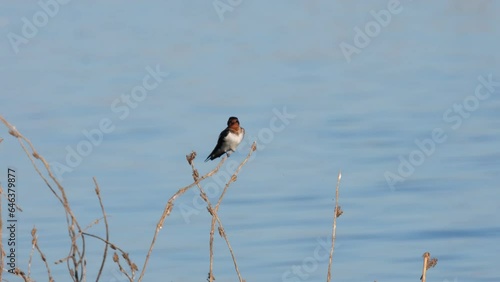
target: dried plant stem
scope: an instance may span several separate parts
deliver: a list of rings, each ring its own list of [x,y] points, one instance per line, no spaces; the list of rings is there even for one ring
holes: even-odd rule
[[[76,282],[86,281],[85,236],[93,237],[105,242],[103,256],[97,276],[97,282],[102,275],[109,248],[119,251],[129,266],[131,271],[127,272],[122,266],[118,254],[114,253],[113,258],[120,270],[131,282],[135,281],[135,275],[138,271],[137,265],[130,260],[128,253],[109,242],[109,229],[107,217],[97,181],[94,176],[93,180],[95,185],[95,192],[98,198],[104,220],[106,236],[102,238],[85,232],[87,228],[99,223],[99,219],[83,230],[71,208],[64,188],[50,166],[46,159],[38,153],[31,141],[24,136],[11,124],[0,115],[0,120],[8,129],[10,134],[15,137],[30,160],[35,170],[64,208],[67,226],[67,230],[71,243],[67,256],[55,263],[66,262],[71,279]],[[228,157],[223,157],[217,166],[206,174],[200,177],[191,160],[194,182],[180,189],[170,197],[165,206],[157,225],[139,277],[138,282],[143,280],[147,266],[160,231],[166,219],[172,211],[175,200],[196,185],[200,191],[200,194],[207,204],[207,208],[212,216],[210,238],[210,281],[213,281],[213,246],[215,225],[217,221],[219,235],[224,238],[231,254],[236,272],[240,282],[244,282],[241,276],[232,247],[227,236],[221,220],[217,214],[222,201],[231,183],[236,182],[238,173],[256,149],[256,142],[254,142],[248,155],[240,164],[226,184],[215,206],[209,200],[200,183],[218,172]],[[40,255],[42,260],[45,264],[50,282],[54,281],[46,258],[38,244],[37,229],[32,228],[33,248],[30,255],[27,275],[17,267],[13,274],[20,277],[25,281],[33,281],[30,277],[32,263],[35,249]],[[3,269],[5,262],[5,254],[2,243],[2,235],[1,200],[0,202],[0,265]],[[4,193],[0,187],[0,196]],[[0,280],[2,280],[2,272],[0,272]]]
[[[207,203],[207,209],[211,215],[217,222],[219,227],[218,230],[220,235],[225,241],[227,245],[231,255],[236,272],[238,276],[240,282],[243,281],[236,259],[235,255],[228,238],[224,228],[222,222],[219,217],[217,211],[214,210],[211,203],[203,189],[201,185],[198,182],[197,186],[199,189],[201,198]],[[199,177],[198,172],[194,165],[194,160],[196,156],[196,152],[192,152],[191,154],[186,156],[187,161],[191,166],[193,179],[196,181]],[[211,258],[210,265],[209,279],[213,279],[213,273],[212,271],[213,261]],[[211,236],[212,240],[210,241],[211,245],[209,246],[213,246],[213,230],[211,230]],[[213,248],[211,247],[210,252],[211,256],[209,257],[213,258]],[[252,153],[254,149],[252,146]]]
[[[100,237],[96,235],[84,232],[82,232],[82,235],[92,237],[102,241],[112,249],[114,250],[118,250],[121,254],[122,257],[126,260],[127,264],[130,267],[131,273],[130,275],[120,264],[118,255],[115,253],[113,256],[113,261],[116,262],[119,267],[119,269],[131,282],[134,281],[135,273],[137,272],[138,268],[136,264],[132,262],[129,256],[129,254],[122,249],[116,245],[110,242],[106,239]]]
[[[424,262],[423,260],[423,266],[422,275],[420,279],[424,282],[426,281],[426,271],[431,268],[435,267],[437,265],[438,259],[436,258],[431,258],[429,252],[425,252],[423,255]]]
[[[335,195],[335,207],[333,219],[332,235],[331,237],[332,245],[330,251],[329,257],[329,261],[327,277],[327,282],[331,282],[331,270],[333,255],[336,236],[336,225],[337,217],[342,213],[340,209],[338,204],[339,192],[339,188],[341,177],[341,173],[339,170],[338,176]]]
[[[2,202],[1,195],[3,195],[3,189],[0,183],[0,281],[3,281],[2,276],[3,278],[4,260],[4,254],[5,254],[3,246],[3,236],[2,238],[3,232],[3,220],[2,211],[3,207],[2,206]],[[0,141],[1,143],[1,139]]]
[[[38,240],[37,233],[36,235],[37,230],[34,226],[31,232],[33,245],[33,246],[37,251],[40,255],[41,258],[44,263],[47,270],[48,277],[48,281],[51,282],[55,281],[54,280],[51,274],[51,271],[48,263],[44,254],[41,250],[38,244]],[[31,263],[31,256],[30,258],[30,265]],[[29,274],[28,272],[28,276],[29,278]]]
[[[68,233],[71,239],[71,247],[68,256],[73,262],[73,269],[69,264],[69,260],[67,260],[67,265],[73,281],[84,281],[86,273],[86,264],[84,260],[85,252],[85,242],[82,236],[82,248],[81,251],[76,241],[77,235],[82,230],[69,204],[64,188],[52,172],[49,163],[36,150],[30,140],[25,137],[11,124],[0,115],[0,121],[6,125],[11,135],[17,138],[22,148],[30,160],[36,171],[46,184],[50,190],[60,202],[64,208],[68,229]],[[39,169],[35,159],[41,161],[47,172],[50,178],[57,187],[60,194],[57,193],[48,180]],[[26,146],[25,143],[30,147],[31,153]]]
[[[427,263],[430,257],[430,253],[429,252],[425,252],[423,255],[423,263],[422,276],[421,278],[422,282],[425,282],[426,280]]]
[[[227,244],[228,244],[231,255],[236,268],[237,273],[240,280],[241,282],[241,276],[238,269],[235,257],[229,242],[223,228],[222,223],[218,215],[212,207],[211,203],[203,189],[201,185],[198,182],[197,186],[199,189],[201,198],[207,203],[207,209],[213,218],[214,217],[215,217],[219,225],[219,227],[222,231],[219,233],[223,234]],[[197,171],[194,167],[194,162],[190,162],[193,169],[193,175],[195,182],[197,179]],[[212,272],[210,270],[209,277],[213,276],[212,275]],[[212,251],[212,248],[210,248],[210,251]]]
[[[217,218],[217,219],[219,227],[219,233],[221,237],[223,237],[227,245],[231,255],[235,269],[236,272],[238,276],[238,278],[240,282],[244,282],[244,281],[241,276],[238,265],[237,264],[235,255],[225,231],[223,227],[222,223],[218,217]]]
[[[93,179],[95,186],[95,192],[98,198],[101,209],[103,216],[105,226],[106,240],[107,241],[109,241],[109,228],[108,224],[107,217],[102,200],[100,193],[100,189],[96,179],[94,176]],[[105,263],[107,255],[108,248],[108,244],[105,244],[102,262],[97,276],[96,281],[98,281],[102,273]]]
[[[34,226],[31,232],[32,236],[32,246],[29,257],[28,263],[27,276],[30,277],[31,271],[32,259],[34,254],[35,246],[36,242],[37,244],[36,229]]]
[[[20,277],[26,282],[32,282],[33,280],[26,276],[26,275],[23,271],[16,267],[14,270],[13,274]]]
[[[142,268],[141,273],[138,279],[138,282],[142,281],[143,277],[144,277],[146,268],[153,249],[158,235],[163,226],[164,222],[171,212],[173,208],[173,204],[176,199],[180,196],[199,183],[218,172],[218,171],[227,158],[228,157],[224,157],[219,163],[216,168],[204,175],[197,180],[190,184],[178,190],[175,194],[170,197],[158,222],[147,254]]]
[[[82,235],[92,237],[97,239],[103,242],[111,247],[111,249],[116,250],[123,254],[126,254],[126,252],[121,248],[109,241],[108,241],[105,239],[93,234],[85,232],[82,232]]]
[[[118,265],[120,272],[124,274],[129,280],[131,282],[133,282],[133,277],[129,275],[126,271],[122,266],[119,260],[119,257],[116,252],[115,252],[113,256],[113,261]]]
[[[210,255],[209,278],[209,282],[211,282],[215,280],[213,273],[213,244],[215,227],[216,217],[213,215],[218,213],[219,208],[224,196],[226,193],[229,187],[232,182],[236,181],[239,172],[249,159],[253,153],[256,149],[256,142],[254,141],[251,147],[251,149],[246,158],[242,161],[228,181],[225,186],[222,192],[214,209],[212,209],[212,219],[211,223],[210,240]],[[239,271],[233,255],[233,261],[235,264],[235,268],[238,274],[240,281],[243,281],[239,272]],[[221,236],[225,233],[222,228]],[[232,249],[230,249],[231,253],[232,255]],[[228,244],[229,248],[231,246]]]

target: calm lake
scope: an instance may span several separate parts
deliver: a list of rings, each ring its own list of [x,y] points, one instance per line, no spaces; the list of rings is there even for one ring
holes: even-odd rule
[[[215,168],[220,160],[204,163],[230,116],[237,116],[246,131],[245,140],[224,164],[218,175],[201,183],[214,204],[229,176],[249,152],[253,140],[259,147],[226,194],[218,211],[245,281],[326,281],[337,176],[342,171],[339,202],[344,213],[338,220],[331,280],[347,282],[372,281],[394,282],[419,281],[424,251],[439,259],[437,266],[427,272],[427,281],[500,282],[500,177],[500,45],[499,2],[485,1],[322,1],[180,1],[38,1],[3,2],[0,14],[0,114],[32,141],[38,152],[47,159],[62,182],[79,223],[91,233],[105,238],[105,229],[92,177],[97,179],[108,218],[111,242],[128,252],[141,270],[156,227],[169,197],[194,180],[185,155],[196,150],[195,165],[202,175]],[[16,265],[27,272],[31,249],[31,228],[37,227],[38,241],[56,281],[71,281],[65,264],[53,264],[68,255],[69,245],[64,209],[38,175],[20,146],[2,123],[0,134],[0,180],[5,191],[8,167],[16,170],[16,202],[24,211],[16,211]],[[173,210],[163,226],[148,264],[144,281],[205,281],[208,277],[210,217],[196,187],[177,199]],[[227,245],[215,231],[214,272],[217,282],[238,281]],[[102,258],[103,242],[86,237],[87,281],[95,280]],[[127,281],[111,258],[111,249],[100,281]],[[31,276],[38,281],[47,281],[46,267],[36,251],[31,262]],[[2,201],[4,249],[8,243],[7,200]],[[3,279],[22,281],[8,273],[6,265]]]

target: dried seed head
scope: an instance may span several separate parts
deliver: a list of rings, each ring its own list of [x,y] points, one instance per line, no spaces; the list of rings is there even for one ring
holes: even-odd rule
[[[189,164],[191,165],[193,160],[196,158],[196,152],[192,151],[189,155],[186,155],[186,158]]]
[[[432,258],[427,262],[426,269],[429,269],[435,267],[437,265],[438,259],[436,258]]]
[[[219,234],[221,237],[224,237],[225,233],[223,229],[219,226],[218,228]]]
[[[11,127],[13,128],[9,130],[9,134],[10,134],[15,137],[18,138],[20,137],[20,134],[14,126]]]
[[[257,147],[257,145],[255,141],[252,145],[252,150],[255,151],[256,151]]]
[[[128,253],[123,253],[122,255],[124,259],[128,261],[129,259]]]
[[[211,216],[215,215],[213,213],[213,212],[212,208],[208,207],[207,208],[207,209]]]
[[[340,206],[338,206],[336,210],[336,217],[340,217],[343,213],[343,212]]]
[[[171,213],[173,206],[173,204],[169,202],[166,209],[166,216],[167,216]]]
[[[208,202],[208,199],[206,195],[202,190],[200,193],[200,197],[206,202]]]
[[[14,270],[14,274],[22,276],[25,276],[25,273],[23,271],[16,267]]]

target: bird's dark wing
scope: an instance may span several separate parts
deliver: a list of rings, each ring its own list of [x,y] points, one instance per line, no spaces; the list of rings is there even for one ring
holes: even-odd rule
[[[209,160],[213,160],[223,155],[225,152],[223,149],[223,145],[225,137],[229,134],[229,128],[226,128],[225,130],[220,133],[217,144],[213,150],[207,158],[206,158],[205,162],[207,162]]]

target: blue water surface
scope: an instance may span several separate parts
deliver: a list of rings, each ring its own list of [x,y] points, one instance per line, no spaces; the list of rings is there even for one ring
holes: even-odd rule
[[[199,154],[194,163],[202,175],[215,167],[217,162],[202,162],[214,145],[229,116],[238,116],[247,133],[244,144],[224,164],[219,175],[202,183],[214,204],[225,182],[256,140],[259,147],[226,194],[218,212],[237,259],[240,272],[246,281],[326,281],[337,175],[342,172],[339,202],[344,213],[338,220],[332,274],[334,281],[419,281],[424,251],[439,259],[437,266],[428,272],[427,281],[500,281],[499,171],[500,115],[500,47],[499,2],[489,1],[284,1],[85,1],[33,1],[2,1],[0,13],[0,114],[35,144],[36,150],[54,166],[81,225],[91,233],[105,237],[104,223],[91,224],[102,216],[92,177],[98,180],[109,223],[110,240],[128,253],[141,270],[165,202],[179,189],[192,182],[191,169],[184,156],[194,150]],[[66,264],[53,264],[69,254],[69,242],[63,208],[34,169],[16,139],[2,125],[0,149],[0,180],[5,190],[7,167],[17,169],[17,204],[24,210],[17,213],[17,266],[27,272],[31,249],[31,228],[37,227],[38,240],[56,281],[70,281]],[[159,235],[143,281],[204,281],[208,276],[210,217],[195,187],[178,198]],[[214,271],[217,281],[238,281],[228,248],[215,231]],[[102,258],[103,242],[86,238],[87,280],[94,281]],[[100,281],[128,281],[109,257]],[[31,276],[39,282],[47,279],[47,270],[36,252],[31,265]],[[22,281],[4,271],[4,279]],[[1,213],[6,220],[6,200]],[[4,228],[4,248],[9,232]]]

